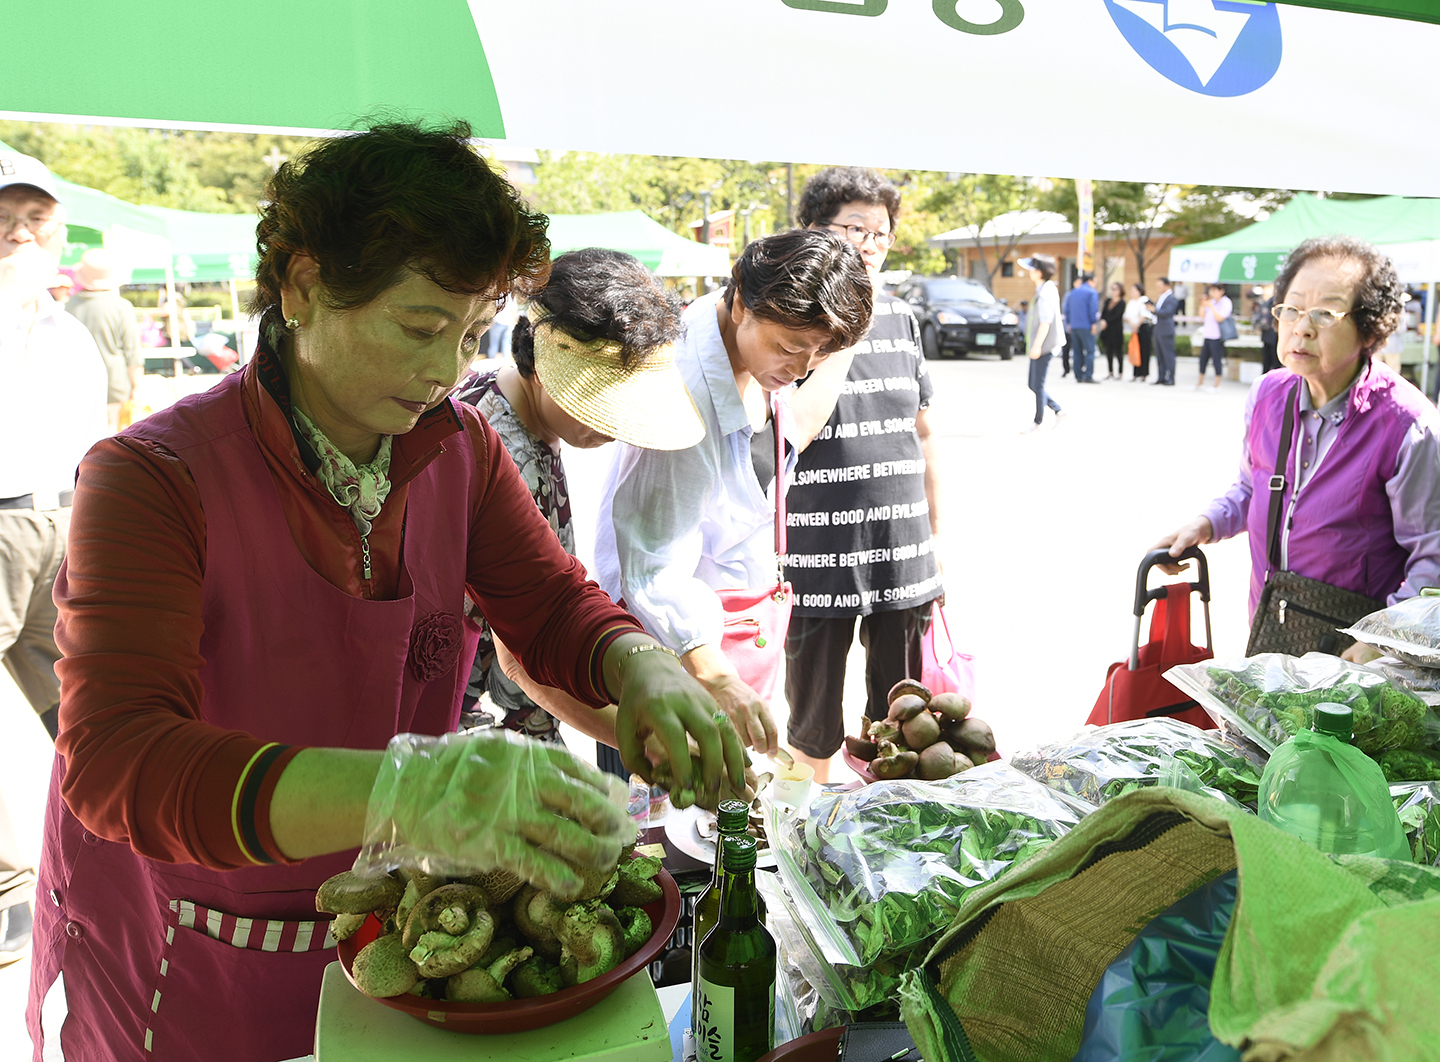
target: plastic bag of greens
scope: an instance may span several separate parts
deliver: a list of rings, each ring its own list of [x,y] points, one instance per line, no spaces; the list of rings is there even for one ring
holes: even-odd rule
[[[1440,752],[1432,748],[1388,750],[1375,757],[1388,783],[1418,782],[1440,779]]]
[[[1423,667],[1440,668],[1440,596],[1428,591],[1366,616],[1341,632],[1412,664]]]
[[[1226,734],[1236,731],[1268,753],[1296,733],[1311,727],[1314,704],[1325,702],[1348,705],[1354,714],[1354,745],[1374,757],[1388,750],[1417,748],[1425,742],[1426,706],[1411,694],[1387,682],[1383,674],[1327,654],[1310,653],[1298,658],[1280,654],[1263,654],[1230,662],[1208,661],[1171,668],[1163,677],[1195,698]]]
[[[1430,707],[1440,706],[1440,668],[1420,667],[1393,656],[1385,656],[1370,662],[1366,666],[1384,675],[1388,681],[1406,690]]]
[[[1397,812],[1406,831],[1415,862],[1432,866],[1440,866],[1440,781],[1391,784],[1390,791]]]
[[[825,793],[797,812],[767,808],[767,829],[785,888],[811,954],[816,989],[835,1009],[857,1011],[892,1003],[904,971],[921,962],[937,934],[947,926],[967,889],[993,879],[1066,833],[1084,813],[1055,793],[1000,761],[936,782],[901,780],[875,783],[850,792]]]
[[[860,1019],[851,1012],[834,1008],[815,988],[815,982],[824,980],[823,963],[816,959],[814,950],[796,916],[795,907],[778,874],[756,874],[756,885],[767,907],[766,925],[775,940],[777,951],[777,1031],[783,1015],[794,1038],[820,1030],[849,1024]]]
[[[1164,785],[1207,794],[1253,811],[1260,774],[1255,765],[1215,734],[1167,716],[1121,722],[1083,730],[1070,739],[1012,757],[1011,766],[1060,793],[1097,806],[1137,788]]]

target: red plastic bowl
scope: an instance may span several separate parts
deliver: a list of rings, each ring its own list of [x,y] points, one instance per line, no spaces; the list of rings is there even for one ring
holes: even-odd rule
[[[579,1014],[607,997],[626,979],[646,968],[665,949],[683,910],[680,894],[673,879],[663,868],[656,877],[663,889],[662,898],[644,908],[655,926],[652,935],[640,949],[617,967],[590,981],[543,996],[498,1003],[477,1004],[431,1000],[408,994],[374,1000],[378,1003],[399,1010],[421,1021],[449,1031],[472,1034],[499,1034],[527,1031],[555,1024]],[[372,915],[353,936],[337,945],[338,956],[347,978],[354,984],[352,965],[357,951],[380,935],[381,923]]]
[[[852,754],[848,748],[842,747],[841,752],[843,760],[848,767],[853,770],[866,784],[881,781],[869,771],[867,762],[860,759]],[[992,752],[988,757],[986,762],[991,762],[1001,759],[999,752]],[[897,780],[921,780],[912,776]]]

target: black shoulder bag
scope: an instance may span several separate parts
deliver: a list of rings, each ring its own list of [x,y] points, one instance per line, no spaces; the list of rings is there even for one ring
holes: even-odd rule
[[[1269,483],[1270,497],[1267,527],[1268,549],[1268,575],[1253,621],[1246,656],[1269,652],[1300,656],[1312,650],[1337,655],[1355,642],[1336,628],[1348,627],[1365,615],[1384,608],[1386,603],[1281,568],[1281,542],[1284,491],[1301,381],[1297,381],[1286,402],[1274,471]]]

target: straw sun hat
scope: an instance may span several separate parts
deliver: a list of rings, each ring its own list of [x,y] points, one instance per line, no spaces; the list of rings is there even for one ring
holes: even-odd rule
[[[543,318],[534,323],[534,369],[547,392],[565,412],[590,427],[616,439],[638,447],[657,450],[680,450],[696,445],[705,435],[704,425],[674,361],[674,345],[663,346],[633,358],[628,368],[621,366],[621,343],[599,340],[585,343],[547,324]]]

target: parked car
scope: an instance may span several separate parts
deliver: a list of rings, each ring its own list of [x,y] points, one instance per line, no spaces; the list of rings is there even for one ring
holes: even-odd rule
[[[924,357],[931,359],[954,355],[966,356],[973,353],[997,353],[1002,360],[1010,360],[1022,346],[1017,314],[999,300],[980,282],[966,278],[949,276],[945,277],[912,277],[898,287],[896,294],[910,304],[919,323]]]

